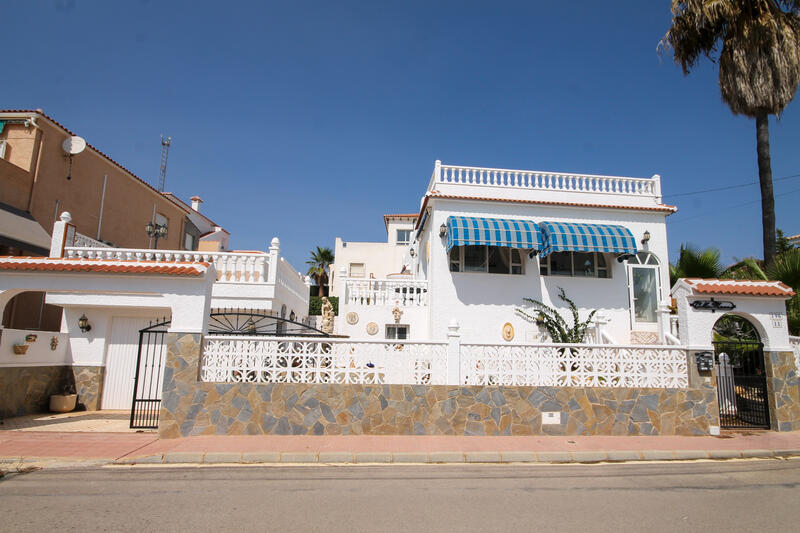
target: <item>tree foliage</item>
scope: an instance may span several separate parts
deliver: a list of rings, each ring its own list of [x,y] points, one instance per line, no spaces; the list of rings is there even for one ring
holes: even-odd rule
[[[675,264],[670,264],[670,276],[671,284],[673,284],[680,278],[719,278],[723,271],[720,260],[720,253],[718,249],[711,247],[701,250],[698,249],[689,244],[682,244],[680,249],[679,258]]]
[[[559,287],[559,298],[568,305],[572,316],[572,326],[568,324],[557,310],[537,300],[529,298],[523,298],[524,301],[532,305],[537,312],[535,316],[527,313],[524,309],[517,309],[518,313],[525,318],[536,323],[547,330],[554,343],[582,343],[585,338],[587,329],[597,310],[592,310],[584,321],[580,321],[578,308],[572,300],[567,297],[563,288]]]
[[[307,273],[315,282],[319,288],[318,296],[323,296],[324,292],[323,287],[328,283],[329,277],[328,275],[330,266],[334,261],[334,255],[330,248],[317,246],[316,249],[310,252],[310,260],[306,261],[309,266]]]
[[[771,263],[776,254],[775,219],[771,164],[769,149],[769,114],[779,116],[795,95],[800,78],[800,0],[671,0],[672,24],[660,44],[674,51],[674,60],[687,76],[703,55],[718,64],[719,73],[718,80],[722,98],[734,114],[741,114],[756,119],[757,155],[762,206],[762,233],[765,261]]]

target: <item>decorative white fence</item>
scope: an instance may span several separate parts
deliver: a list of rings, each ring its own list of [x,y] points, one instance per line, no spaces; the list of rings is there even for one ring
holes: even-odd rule
[[[207,382],[234,382],[342,384],[444,384],[446,380],[447,342],[352,342],[346,339],[326,338],[212,336],[205,336],[200,370],[201,380]]]
[[[489,385],[577,387],[633,387],[688,388],[688,379],[686,353],[685,349],[668,346],[634,346],[566,344],[510,345],[463,344],[461,348],[461,374],[464,385]]]
[[[217,271],[217,281],[235,283],[267,283],[270,255],[263,252],[204,252],[173,250],[116,248],[100,248],[88,246],[73,246],[64,248],[64,255],[68,258],[81,258],[111,260],[119,260],[169,262],[204,262],[213,263]]]
[[[528,189],[618,194],[661,197],[660,177],[646,178],[556,173],[537,171],[490,168],[445,165],[436,165],[431,180],[431,185],[439,183]]]
[[[800,372],[800,337],[790,336],[789,339],[790,344],[794,353],[796,367]]]
[[[404,307],[419,307],[428,305],[428,280],[378,279],[347,279],[345,284],[346,288],[346,296],[345,300],[348,305],[374,306],[391,305],[396,305]]]
[[[102,242],[82,234],[75,232],[74,241],[74,247],[93,248],[110,248],[110,246]]]
[[[459,344],[458,342],[361,341],[333,338],[205,336],[201,365],[201,380],[208,382],[385,384],[429,384],[576,387],[688,388],[686,349],[673,346],[635,346],[556,344],[516,345]]]

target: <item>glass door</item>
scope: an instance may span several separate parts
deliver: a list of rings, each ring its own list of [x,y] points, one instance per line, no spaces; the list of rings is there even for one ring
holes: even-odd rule
[[[630,266],[630,290],[632,318],[635,329],[657,330],[658,280],[658,268],[647,266]]]

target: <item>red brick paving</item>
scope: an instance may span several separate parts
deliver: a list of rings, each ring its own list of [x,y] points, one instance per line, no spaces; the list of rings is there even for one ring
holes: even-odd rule
[[[92,433],[18,432],[0,431],[0,457],[52,457],[104,459],[114,460],[124,456],[135,457],[174,452],[442,452],[565,451],[660,450],[775,450],[800,449],[800,432],[757,432],[724,434],[720,437],[653,436],[649,437],[581,436],[479,437],[467,436],[203,436],[159,440],[154,433]]]

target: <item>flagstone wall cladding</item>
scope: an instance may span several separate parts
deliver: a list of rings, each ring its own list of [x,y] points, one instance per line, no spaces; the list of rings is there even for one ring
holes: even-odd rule
[[[767,383],[771,424],[772,429],[780,431],[789,431],[800,430],[800,377],[795,361],[793,352],[770,352],[766,354],[767,372]]]
[[[75,389],[78,395],[78,402],[79,410],[82,405],[84,409],[91,411],[100,409],[100,402],[104,377],[104,367],[96,366],[73,366],[72,368],[75,384]]]
[[[45,412],[49,410],[49,397],[53,394],[61,392],[65,381],[68,375],[68,366],[37,366],[33,367],[0,367],[0,418],[7,418]]]
[[[703,384],[691,389],[642,389],[380,385],[319,385],[309,384],[205,383],[198,381],[198,366],[201,344],[198,334],[168,334],[164,389],[158,432],[162,438],[206,434],[239,434],[324,435],[355,434],[386,435],[394,434],[457,435],[708,435],[710,425],[719,425],[715,387]],[[561,411],[561,424],[542,425],[542,411]]]

